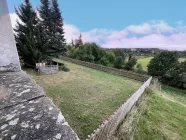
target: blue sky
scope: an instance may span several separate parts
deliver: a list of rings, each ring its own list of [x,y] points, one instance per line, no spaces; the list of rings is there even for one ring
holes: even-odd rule
[[[68,41],[77,36],[81,32],[83,35],[85,41],[94,41],[104,47],[153,47],[157,46],[163,48],[174,46],[179,49],[186,49],[186,43],[182,38],[186,36],[185,34],[186,25],[185,27],[186,19],[186,0],[59,0],[59,4],[61,9],[65,24],[66,35]],[[17,7],[24,0],[8,0],[9,10],[12,13],[14,13],[14,6]],[[39,3],[39,0],[30,0],[34,7],[38,7]],[[151,39],[152,43],[149,42],[145,43],[144,37],[149,37],[145,39]],[[136,44],[133,44],[130,46],[130,42],[136,41]],[[155,38],[155,42],[153,42]]]

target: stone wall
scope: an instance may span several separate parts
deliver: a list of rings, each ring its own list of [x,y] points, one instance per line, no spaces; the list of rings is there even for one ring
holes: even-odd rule
[[[122,70],[110,67],[108,67],[101,65],[87,62],[78,60],[76,59],[74,59],[66,57],[61,57],[61,59],[77,64],[87,67],[99,70],[113,74],[125,77],[136,80],[143,82],[145,82],[149,77],[150,76],[136,73],[130,71]]]
[[[53,74],[58,72],[59,70],[59,66],[57,65],[44,65],[46,66],[40,67],[38,68],[39,72],[39,74]]]
[[[34,80],[28,75],[22,71],[17,72],[10,72],[0,73],[0,140],[78,140],[79,138],[69,125],[62,114],[62,113],[45,94],[42,88],[38,86]]]
[[[123,104],[122,104],[120,108],[110,116],[108,120],[104,121],[103,124],[100,125],[98,129],[93,132],[89,137],[88,135],[88,140],[113,140],[118,127],[121,123],[127,114],[132,108],[144,92],[146,87],[148,87],[150,85],[152,78],[153,77],[150,77],[133,95]]]
[[[15,43],[15,41],[14,37],[11,23],[6,0],[0,0],[0,72],[5,71],[18,71],[20,70],[20,66],[19,59]]]
[[[17,52],[9,15],[6,0],[0,0],[0,140],[80,140],[76,134],[68,124],[61,112],[45,94],[42,88],[38,86],[34,80],[28,75],[25,72],[21,71],[19,60]]]

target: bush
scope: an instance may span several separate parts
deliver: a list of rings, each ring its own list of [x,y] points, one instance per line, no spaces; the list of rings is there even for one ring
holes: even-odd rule
[[[68,57],[73,58],[75,59],[77,54],[77,49],[74,47],[69,47],[67,52],[66,53],[66,54]]]
[[[176,64],[162,76],[161,81],[166,84],[171,86],[180,88],[185,89],[186,89],[186,71],[184,71],[183,67],[184,67],[183,63],[179,64],[181,63],[178,63]]]
[[[65,66],[61,66],[60,69],[61,70],[65,72],[69,72],[71,70]]]
[[[124,63],[122,56],[117,56],[115,62],[114,63],[114,67],[116,68],[120,68],[118,69],[122,68],[122,67]]]
[[[125,68],[128,70],[132,70],[136,64],[137,63],[137,59],[134,57],[130,57],[128,61],[125,65]]]
[[[113,52],[107,51],[105,56],[107,60],[108,60],[110,64],[113,64],[115,61],[115,54]]]
[[[115,56],[121,56],[123,59],[124,62],[127,56],[127,54],[121,49],[113,49],[113,54],[114,52]]]
[[[153,76],[163,76],[167,71],[168,70],[174,65],[172,64],[179,63],[178,61],[178,57],[176,52],[164,51],[156,55],[155,56],[150,62],[148,66],[148,74],[152,75]]]
[[[101,64],[105,66],[108,66],[109,64],[109,60],[104,56],[103,56],[100,61]]]
[[[143,68],[141,64],[139,64],[135,67],[137,68],[137,73],[143,73]]]
[[[186,62],[182,62],[181,64],[178,60],[178,57],[176,52],[171,52],[165,51],[158,54],[151,60],[149,65],[148,66],[148,73],[152,75],[153,76],[158,76],[159,80],[165,84],[175,87],[179,88],[186,89]]]
[[[138,63],[136,67],[137,68],[143,67],[142,66],[142,64],[140,63]]]

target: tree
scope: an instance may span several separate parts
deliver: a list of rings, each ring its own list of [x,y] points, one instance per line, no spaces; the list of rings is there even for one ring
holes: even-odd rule
[[[115,60],[115,54],[111,51],[106,51],[106,52],[103,57],[102,57],[100,61],[101,63],[102,64],[106,66],[108,66],[110,64],[114,64]]]
[[[141,63],[139,63],[138,65],[137,63],[136,69],[137,67],[137,72],[140,73],[144,72],[143,71],[143,68]]]
[[[17,24],[16,29],[13,30],[16,32],[15,37],[17,49],[20,57],[20,59],[22,59],[27,66],[35,66],[35,63],[43,61],[47,59],[46,50],[47,43],[46,39],[45,34],[41,25],[39,25],[38,19],[36,14],[29,0],[25,0],[24,4],[22,4],[17,8],[19,9],[15,9],[16,13],[21,21],[22,22],[17,21]]]
[[[76,59],[76,58],[77,54],[76,56],[77,52],[77,49],[74,47],[69,47],[67,52],[66,53],[66,54],[68,57]]]
[[[95,43],[87,43],[83,44],[80,44],[77,48],[70,46],[72,47],[68,47],[67,56],[72,57],[70,58],[75,58],[81,60],[91,62],[99,63],[101,59],[106,53],[106,51],[102,49]]]
[[[122,56],[124,63],[127,56],[126,52],[125,54],[124,51],[121,49],[114,49],[113,51],[116,57],[117,56]]]
[[[49,0],[41,0],[41,4],[39,12],[40,14],[42,26],[44,27],[45,31],[47,31],[47,33],[51,33],[53,32],[52,27],[52,13]]]
[[[92,55],[93,53],[94,59],[95,64],[96,63],[100,63],[101,58],[106,54],[106,50],[102,49],[100,46],[95,43],[91,43]]]
[[[169,70],[167,70],[165,74],[162,76],[161,81],[165,84],[176,87],[186,89],[186,71],[184,69],[185,66],[184,66],[186,63],[182,62],[184,63],[176,63],[173,65],[172,66]]]
[[[101,64],[105,66],[108,66],[110,62],[109,61],[105,56],[103,56],[100,61]]]
[[[63,20],[60,9],[59,8],[58,1],[56,0],[52,0],[52,6],[51,11],[52,15],[51,19],[52,23],[51,22],[52,27],[52,31],[50,32],[52,32],[51,36],[52,40],[51,39],[51,44],[50,48],[49,53],[51,57],[59,57],[57,56],[65,54],[66,48],[66,44],[65,35],[64,37],[65,33],[63,27]]]
[[[115,54],[113,52],[107,51],[106,54],[107,55],[105,55],[111,65],[112,64],[115,62]]]
[[[128,70],[132,70],[136,64],[137,63],[137,59],[134,57],[130,56],[128,61],[125,65],[125,68]]]
[[[76,46],[74,44],[74,40],[72,38],[70,46],[71,45],[72,47]]]
[[[75,46],[76,48],[82,45],[83,45],[82,36],[80,33],[78,40],[77,38],[75,41]]]
[[[148,66],[148,73],[153,76],[158,76],[162,77],[167,71],[168,70],[174,65],[172,64],[178,63],[178,59],[177,54],[176,52],[164,51],[160,52],[159,54],[155,55],[155,56],[150,62]]]
[[[133,58],[133,54],[131,52],[128,57],[128,61],[129,61]]]
[[[124,61],[123,63],[123,59],[122,56],[117,56],[115,62],[114,63],[114,67],[116,68],[120,68],[118,69],[122,68]]]

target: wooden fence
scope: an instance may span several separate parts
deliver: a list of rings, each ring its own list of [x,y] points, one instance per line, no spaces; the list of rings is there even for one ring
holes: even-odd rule
[[[136,80],[143,82],[145,82],[149,77],[150,76],[136,73],[130,71],[122,70],[110,67],[108,67],[101,65],[88,62],[82,61],[79,60],[66,57],[59,57],[63,60],[67,61],[80,65],[91,68],[99,70],[113,74],[114,74],[125,77]]]
[[[90,135],[89,135],[87,140],[112,140],[114,139],[114,135],[116,132],[118,127],[121,123],[127,114],[132,108],[144,92],[146,87],[148,87],[150,85],[152,78],[153,77],[150,77],[133,95],[115,112],[110,116],[108,120],[104,121],[103,124],[100,125],[98,129],[94,131],[95,132]]]

